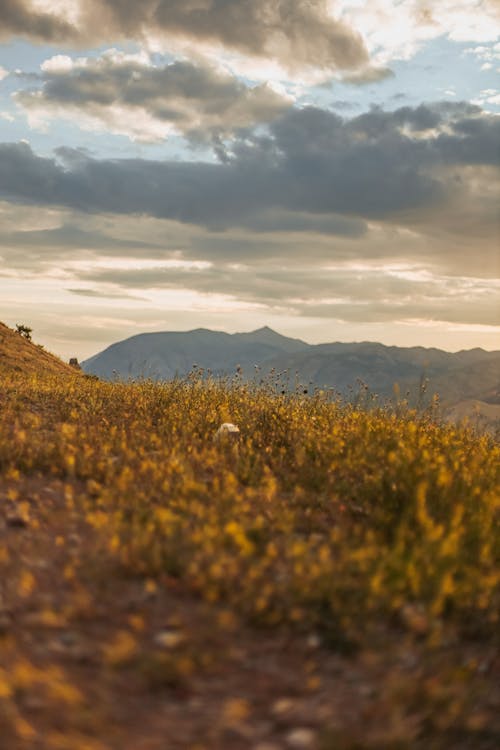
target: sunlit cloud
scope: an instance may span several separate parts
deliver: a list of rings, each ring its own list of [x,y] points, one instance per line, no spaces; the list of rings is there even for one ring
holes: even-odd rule
[[[499,170],[500,90],[493,75],[500,66],[499,5],[492,0],[372,0],[301,0],[189,3],[181,0],[10,0],[0,6],[1,65],[0,70],[0,319],[13,323],[27,319],[43,339],[72,356],[76,341],[87,356],[115,339],[140,331],[209,327],[244,331],[264,325],[311,340],[382,339],[385,343],[497,347],[500,262]]]

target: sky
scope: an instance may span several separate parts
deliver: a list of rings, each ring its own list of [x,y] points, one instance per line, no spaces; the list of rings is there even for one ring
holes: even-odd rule
[[[500,4],[499,0],[192,0],[0,0],[0,321],[32,326],[34,340],[64,358],[84,359],[116,341],[141,332],[209,328],[236,333],[266,326],[310,342],[371,340],[397,346],[434,346],[453,351],[468,348],[500,349]]]

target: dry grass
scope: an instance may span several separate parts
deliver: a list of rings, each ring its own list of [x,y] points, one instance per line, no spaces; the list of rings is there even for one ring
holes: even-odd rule
[[[47,581],[43,607],[36,598],[40,577],[0,539],[0,559],[10,572],[12,601],[32,603],[44,627],[63,630],[83,616],[92,623],[104,616],[100,637],[104,640],[94,678],[101,687],[118,668],[128,670],[127,681],[144,680],[151,690],[188,690],[223,657],[210,646],[211,638],[225,638],[228,654],[243,649],[250,638],[262,638],[278,663],[283,636],[292,644],[313,640],[320,656],[294,690],[315,693],[324,718],[311,717],[316,748],[433,747],[494,747],[500,731],[495,705],[500,602],[499,468],[500,448],[491,439],[449,426],[441,427],[409,410],[398,414],[334,404],[322,395],[276,394],[273,387],[202,381],[196,376],[174,383],[109,384],[83,378],[25,377],[3,382],[0,430],[0,467],[4,484],[4,503],[36,536],[37,528],[54,531],[53,559],[70,547],[63,524],[76,525],[85,542],[64,558],[65,580],[75,583],[63,607]],[[99,737],[85,743],[86,724],[75,734],[86,699],[85,679],[60,670],[40,671],[33,648],[20,632],[9,642],[11,673],[0,670],[0,724],[15,747],[27,747],[40,730],[37,717],[23,706],[23,692],[41,689],[50,706],[59,695],[68,717],[77,717],[49,747],[134,747],[112,739],[113,720],[102,720]],[[167,591],[194,607],[208,607],[212,623],[195,642],[167,634],[178,645],[168,654],[145,646],[143,632],[149,631],[147,603],[128,619],[118,616],[113,597],[127,582],[153,594]],[[353,663],[378,685],[363,728],[339,708],[339,697],[350,691],[348,678],[337,677],[335,698],[331,697],[330,666],[334,657],[341,672]],[[269,699],[262,704],[233,664],[234,681],[250,694],[240,701],[226,675],[225,709],[240,728],[251,710],[269,711]],[[28,481],[57,487],[62,500],[56,515],[44,512],[43,493],[30,506],[23,488]],[[253,747],[245,733],[206,735],[201,728],[197,747]],[[238,442],[212,440],[218,425],[231,420],[242,432]],[[406,675],[393,665],[403,651],[417,660]],[[171,728],[175,748],[195,746],[178,738]],[[137,709],[148,696],[137,692]],[[359,710],[366,698],[352,697]],[[50,669],[51,657],[45,655],[44,670]],[[105,590],[106,604],[96,605]]]
[[[75,375],[75,369],[42,348],[0,322],[0,376],[7,377],[17,374],[38,375],[50,374],[63,376],[68,375]]]

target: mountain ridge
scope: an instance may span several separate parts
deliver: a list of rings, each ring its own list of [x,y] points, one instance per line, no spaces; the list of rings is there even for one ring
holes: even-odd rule
[[[388,346],[377,342],[328,342],[313,344],[285,336],[266,326],[253,331],[233,334],[202,328],[190,330],[140,333],[115,343],[82,363],[84,371],[109,379],[117,378],[126,379],[149,378],[156,380],[166,380],[187,375],[194,365],[217,376],[232,375],[238,367],[245,379],[255,378],[255,366],[264,378],[270,371],[282,373],[286,371],[309,386],[332,388],[345,396],[361,380],[373,391],[385,397],[392,396],[395,382],[399,384],[401,393],[419,391],[424,378],[429,380],[428,391],[439,391],[443,401],[451,405],[470,398],[493,403],[500,399],[500,351],[489,351],[479,348],[449,352],[437,348]]]

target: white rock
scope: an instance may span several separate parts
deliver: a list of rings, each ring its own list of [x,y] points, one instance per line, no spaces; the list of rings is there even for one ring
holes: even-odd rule
[[[175,648],[183,643],[185,639],[182,633],[175,631],[164,630],[156,634],[154,638],[154,641],[156,645],[166,649],[171,649]]]
[[[238,427],[232,423],[223,423],[218,429],[215,434],[214,439],[217,441],[228,439],[230,440],[234,440],[239,439],[240,431]]]
[[[307,637],[306,644],[309,649],[316,649],[320,647],[321,645],[321,640],[319,636],[315,633],[312,633]]]
[[[284,714],[288,714],[293,713],[296,707],[295,702],[287,698],[280,698],[274,702],[271,709],[272,713],[276,716],[283,716]]]
[[[297,728],[288,733],[286,741],[289,746],[298,750],[305,750],[314,746],[315,738],[315,733],[311,729],[305,728]]]

